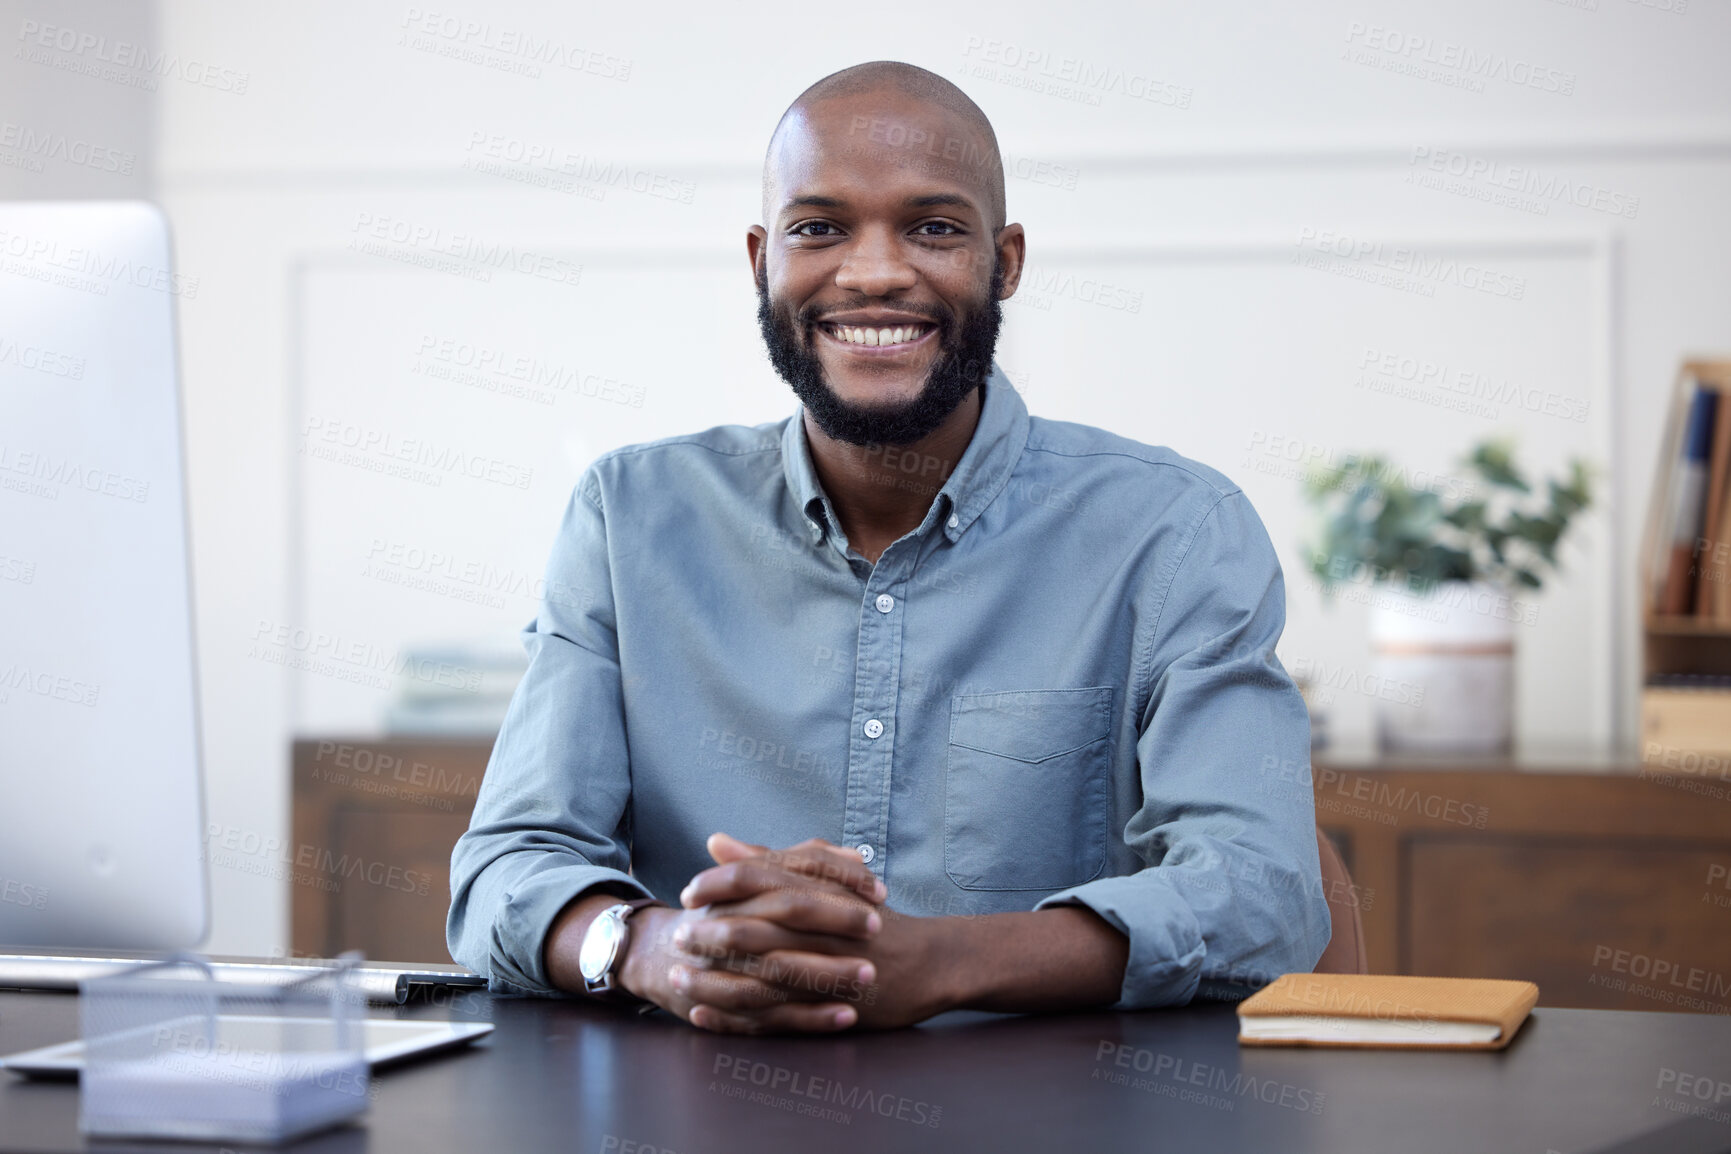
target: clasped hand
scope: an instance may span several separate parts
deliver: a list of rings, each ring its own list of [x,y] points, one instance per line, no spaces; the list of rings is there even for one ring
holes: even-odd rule
[[[887,890],[855,852],[815,838],[781,851],[748,844],[719,833],[709,838],[708,850],[718,864],[696,875],[681,895],[682,910],[648,907],[632,917],[632,942],[621,974],[626,988],[708,1030],[749,1033],[835,1031],[858,1025],[877,1027],[905,1025],[947,1008],[938,980],[939,920],[898,915],[883,906]]]

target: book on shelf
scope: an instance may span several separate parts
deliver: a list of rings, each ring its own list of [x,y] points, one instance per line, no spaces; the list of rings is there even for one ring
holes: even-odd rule
[[[1640,708],[1644,761],[1651,756],[1674,760],[1693,755],[1731,760],[1731,359],[1696,357],[1680,365],[1658,458],[1641,559],[1643,632]]]
[[[1701,527],[1691,552],[1694,583],[1692,605],[1695,616],[1710,619],[1731,619],[1731,599],[1726,586],[1727,577],[1731,575],[1731,544],[1720,545],[1731,540],[1731,500],[1727,500],[1727,487],[1731,483],[1726,471],[1731,462],[1731,388],[1724,382],[1705,377],[1697,383],[1717,391],[1718,398],[1707,461],[1707,488]]]
[[[1697,378],[1693,383],[1685,429],[1670,488],[1669,543],[1656,609],[1665,616],[1689,615],[1694,607],[1697,543],[1703,539],[1708,498],[1709,464],[1720,397],[1719,389]]]
[[[1731,630],[1731,361],[1699,359],[1684,362],[1666,425],[1648,523],[1645,569],[1647,613],[1663,617],[1684,617],[1720,623]]]

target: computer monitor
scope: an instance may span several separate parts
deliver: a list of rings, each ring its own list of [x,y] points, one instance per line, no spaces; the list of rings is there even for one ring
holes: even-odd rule
[[[165,950],[196,946],[206,937],[208,914],[187,522],[175,342],[176,297],[191,287],[173,272],[167,222],[155,206],[139,202],[0,203],[0,946]]]

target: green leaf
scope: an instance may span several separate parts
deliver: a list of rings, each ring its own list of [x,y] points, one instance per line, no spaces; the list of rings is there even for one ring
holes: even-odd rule
[[[1528,493],[1531,488],[1513,463],[1513,443],[1506,441],[1486,441],[1475,447],[1467,460],[1490,485]]]
[[[1469,531],[1482,528],[1485,523],[1486,503],[1482,501],[1472,501],[1460,505],[1446,514],[1444,519],[1454,526]]]
[[[1335,465],[1308,469],[1302,479],[1303,490],[1318,515],[1314,549],[1308,549],[1307,564],[1328,592],[1340,583],[1329,575],[1358,564],[1376,567],[1387,581],[1420,583],[1482,579],[1539,589],[1543,571],[1558,568],[1557,548],[1574,518],[1591,505],[1593,476],[1585,460],[1571,459],[1564,477],[1545,479],[1540,500],[1514,462],[1512,441],[1491,439],[1476,445],[1466,459],[1478,477],[1495,492],[1488,498],[1479,493],[1453,503],[1435,490],[1412,488],[1384,456],[1368,454],[1348,456]]]

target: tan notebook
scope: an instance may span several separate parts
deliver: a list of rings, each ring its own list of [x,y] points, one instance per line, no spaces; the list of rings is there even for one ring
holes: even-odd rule
[[[1264,1045],[1436,1049],[1500,1049],[1508,1045],[1536,1003],[1539,987],[1527,981],[1376,975],[1291,973],[1282,976],[1239,1005],[1240,1039],[1242,1045]]]

